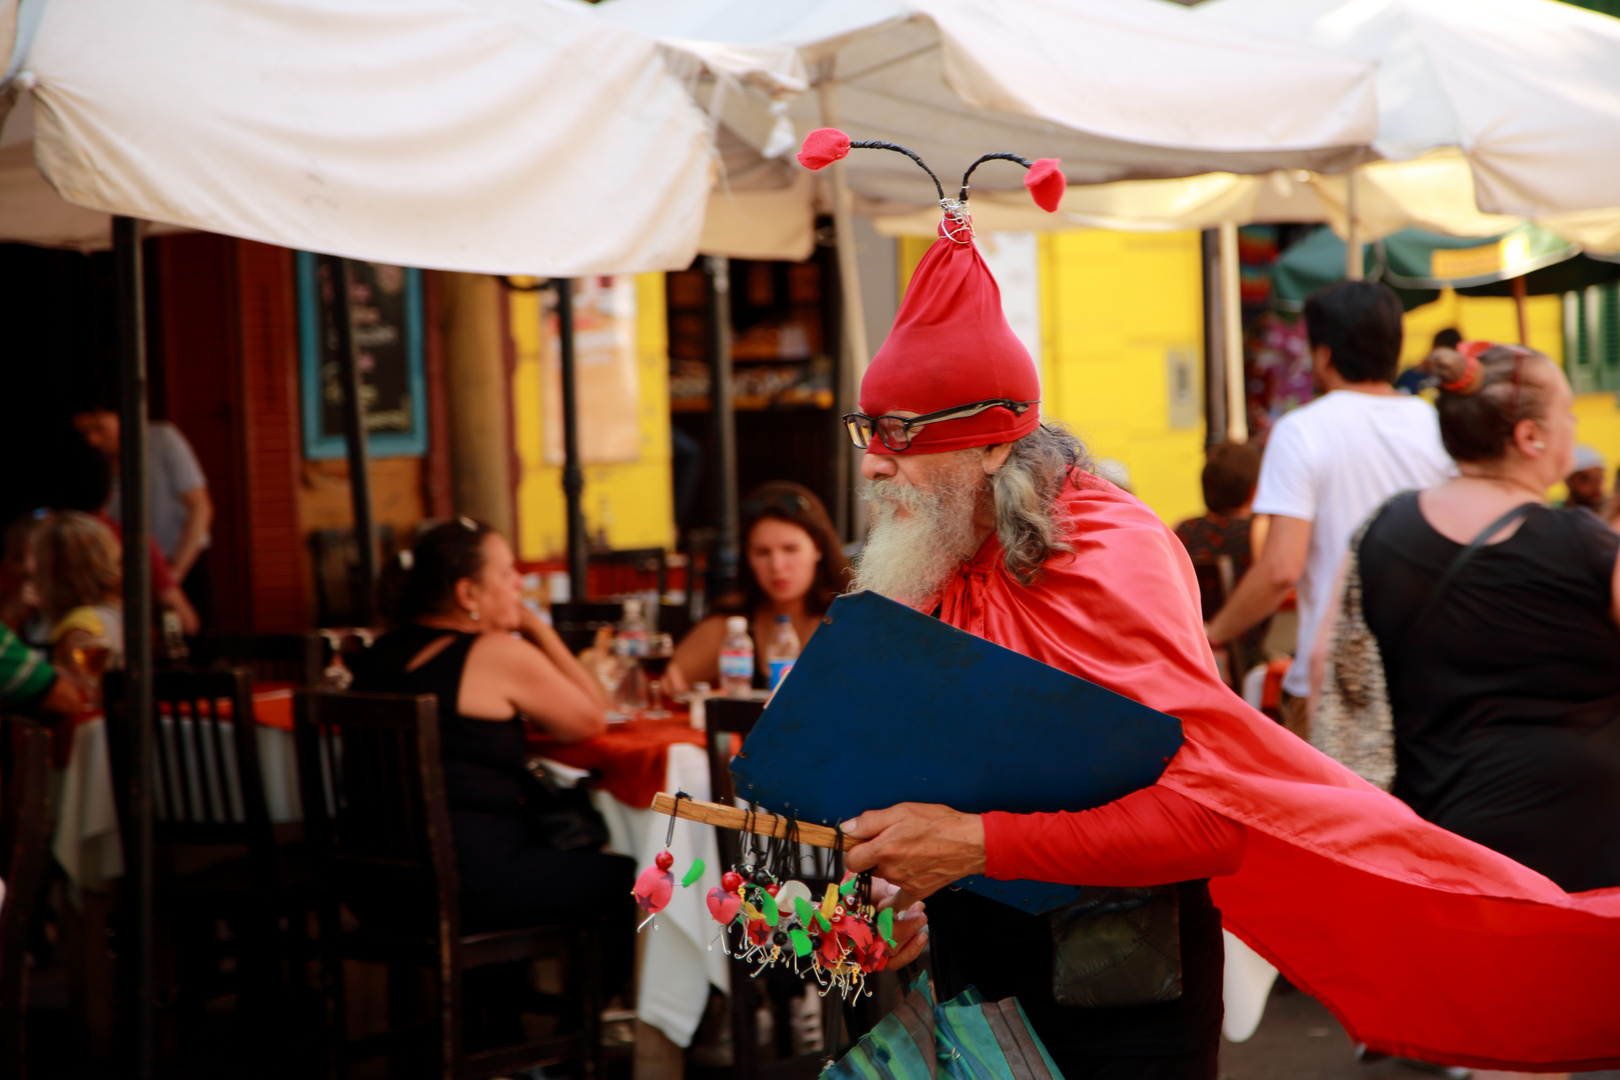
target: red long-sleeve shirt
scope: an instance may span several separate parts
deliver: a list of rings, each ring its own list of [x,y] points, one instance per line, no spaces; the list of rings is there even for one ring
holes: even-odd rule
[[[1241,867],[1246,844],[1245,827],[1170,789],[1155,784],[1099,808],[1083,812],[1022,814],[992,812],[984,814],[986,876],[1001,880],[1026,879],[1071,885],[1148,886],[1227,875]]]

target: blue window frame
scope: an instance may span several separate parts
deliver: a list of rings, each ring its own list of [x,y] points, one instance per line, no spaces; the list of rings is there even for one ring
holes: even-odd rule
[[[355,342],[361,365],[362,394],[366,402],[369,453],[376,457],[422,456],[427,451],[426,382],[424,364],[422,279],[420,270],[349,259],[354,295]],[[330,288],[326,284],[316,255],[298,251],[296,260],[299,321],[301,410],[304,458],[314,460],[341,458],[346,453],[342,422],[341,391]]]

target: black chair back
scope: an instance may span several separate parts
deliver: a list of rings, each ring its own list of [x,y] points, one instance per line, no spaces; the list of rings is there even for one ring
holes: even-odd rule
[[[50,839],[49,782],[50,733],[35,722],[8,719],[12,740],[12,770],[6,783],[0,820],[0,864],[5,867],[6,898],[0,909],[0,1074],[22,1080],[25,1074],[25,1024],[28,968],[25,956],[34,914],[44,883]]]
[[[602,625],[612,626],[623,618],[623,602],[618,600],[606,601],[583,601],[558,602],[551,605],[551,613],[554,625],[566,625],[594,629]]]
[[[273,877],[275,844],[266,800],[251,689],[251,675],[247,667],[210,671],[180,669],[154,671],[153,684],[156,741],[153,748],[154,842],[161,844],[246,845],[261,865],[260,869]],[[105,680],[109,744],[117,775],[127,776],[133,751],[133,735],[125,709],[123,672],[110,672]]]
[[[409,695],[305,691],[295,697],[295,727],[306,838],[328,884],[362,921],[385,921],[391,931],[409,924],[428,940],[443,940],[458,924],[458,883],[443,783],[435,698],[430,695]]]
[[[661,597],[667,590],[667,568],[668,554],[662,547],[598,552],[588,554],[588,567],[591,595],[608,596],[653,590]]]
[[[196,639],[191,648],[193,666],[201,668],[243,667],[250,668],[254,682],[288,682],[300,687],[313,688],[319,685],[326,666],[328,647],[324,637],[315,631],[298,634],[248,634],[209,632]]]

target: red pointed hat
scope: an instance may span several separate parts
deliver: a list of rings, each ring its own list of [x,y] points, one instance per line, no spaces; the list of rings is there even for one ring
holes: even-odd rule
[[[861,383],[860,411],[870,417],[899,412],[921,415],[993,401],[1000,402],[975,414],[910,428],[907,453],[934,453],[1013,441],[1034,430],[1040,420],[1038,375],[1033,360],[1004,317],[998,285],[973,242],[967,207],[968,180],[977,165],[989,160],[1011,160],[1026,166],[1025,184],[1044,210],[1056,210],[1066,184],[1054,158],[1032,162],[1012,154],[987,154],[968,169],[957,200],[946,199],[938,180],[916,154],[892,143],[851,141],[842,132],[828,128],[809,134],[798,160],[816,170],[844,157],[852,147],[896,150],[912,158],[933,177],[945,215],[936,241],[917,266],[890,333],[872,361]],[[867,450],[876,453],[897,453],[880,438],[872,438]]]

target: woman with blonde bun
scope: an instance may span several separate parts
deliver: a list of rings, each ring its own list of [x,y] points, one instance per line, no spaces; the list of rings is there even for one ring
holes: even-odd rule
[[[1620,885],[1620,536],[1589,512],[1549,508],[1546,492],[1569,472],[1576,441],[1572,391],[1560,368],[1541,353],[1518,346],[1462,341],[1455,349],[1438,349],[1426,363],[1439,384],[1438,414],[1444,446],[1457,463],[1458,475],[1436,487],[1395,497],[1370,521],[1358,552],[1364,612],[1384,664],[1395,733],[1396,775],[1392,791],[1428,820],[1513,858],[1572,892]]]

